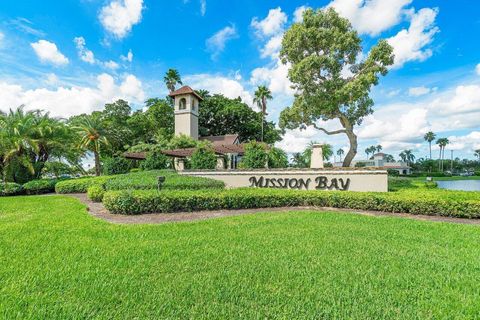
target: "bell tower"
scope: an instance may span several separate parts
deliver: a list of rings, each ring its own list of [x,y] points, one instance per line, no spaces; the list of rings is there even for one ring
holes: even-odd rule
[[[175,128],[175,136],[183,134],[188,136],[198,141],[198,124],[199,104],[202,99],[193,89],[188,86],[184,86],[179,89],[174,91],[168,95],[174,99]]]

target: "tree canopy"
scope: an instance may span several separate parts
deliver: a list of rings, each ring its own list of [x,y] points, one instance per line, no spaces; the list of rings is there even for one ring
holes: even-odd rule
[[[280,55],[282,62],[290,66],[288,76],[296,92],[295,98],[292,106],[282,111],[280,118],[280,127],[288,129],[303,128],[310,125],[329,135],[338,134],[346,134],[350,143],[350,148],[343,162],[343,166],[349,166],[357,152],[357,137],[354,132],[354,127],[361,124],[364,117],[373,112],[373,101],[369,95],[372,86],[377,85],[381,75],[386,75],[388,71],[387,67],[394,63],[393,48],[385,40],[381,40],[372,48],[364,60],[359,59],[362,53],[361,40],[357,33],[347,19],[340,17],[333,8],[316,10],[308,9],[303,13],[303,21],[293,24],[283,37]],[[343,128],[329,131],[317,124],[319,120],[325,121],[332,120],[338,120]]]

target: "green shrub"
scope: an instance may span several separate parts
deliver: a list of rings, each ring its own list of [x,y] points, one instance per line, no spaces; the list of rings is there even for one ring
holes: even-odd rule
[[[438,187],[438,183],[434,181],[426,181],[424,184],[427,189],[434,189]]]
[[[410,178],[396,177],[390,177],[389,175],[388,180],[388,190],[391,191],[397,191],[402,189],[406,189],[417,188],[419,187],[413,183],[415,182]]]
[[[104,195],[105,191],[104,187],[100,185],[95,184],[87,188],[87,194],[88,198],[94,202],[102,202]]]
[[[472,195],[467,192],[454,192],[448,196],[443,196],[442,192],[432,195],[432,191],[423,192],[372,193],[327,191],[306,191],[250,188],[252,189],[235,189],[219,191],[183,191],[126,190],[109,192],[105,193],[103,201],[105,206],[110,212],[118,214],[130,214],[212,210],[280,207],[299,206],[312,206],[392,212],[474,218],[480,218],[480,202],[477,195]]]
[[[156,152],[150,152],[148,153],[146,158],[140,165],[143,170],[155,170],[164,169],[168,168],[170,163],[170,159],[166,156],[160,153],[160,152],[154,151]]]
[[[19,195],[23,193],[23,189],[22,185],[16,183],[6,182],[8,183],[0,182],[0,196],[12,196]]]
[[[55,185],[55,189],[56,193],[64,194],[73,193],[86,193],[88,188],[89,187],[96,184],[101,185],[105,185],[106,182],[113,178],[110,176],[102,176],[98,177],[88,177],[68,180],[59,182]]]
[[[217,162],[217,157],[215,153],[211,147],[207,145],[202,145],[198,147],[193,153],[190,159],[190,169],[215,169]]]
[[[57,179],[41,179],[37,180],[33,180],[23,185],[23,189],[27,195],[31,195],[40,194],[51,193],[55,192],[55,185],[60,181]]]
[[[103,164],[102,168],[104,176],[105,175],[111,175],[128,173],[132,166],[132,162],[122,157],[113,157],[109,158],[103,159]]]
[[[274,147],[271,147],[269,151],[268,152],[268,167],[271,168],[287,168],[288,166],[288,157],[286,153],[282,149]]]
[[[155,170],[151,171],[145,171],[114,176],[106,182],[105,186],[106,190],[119,190],[134,189],[138,190],[151,189],[157,189],[158,185],[158,176],[164,176],[166,179],[162,186],[163,189],[170,190],[187,190],[210,189],[224,189],[224,184],[223,182],[211,179],[199,177],[184,176],[178,174],[172,170]]]
[[[239,166],[241,168],[247,169],[264,168],[267,166],[268,159],[267,144],[258,142],[252,141],[245,145],[245,151]]]

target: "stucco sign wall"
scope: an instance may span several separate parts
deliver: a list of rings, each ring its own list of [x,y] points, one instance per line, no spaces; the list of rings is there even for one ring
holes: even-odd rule
[[[250,187],[261,188],[297,189],[302,190],[318,190],[361,191],[366,192],[371,191],[380,192],[384,192],[388,191],[388,178],[386,170],[363,170],[348,169],[342,170],[308,169],[302,170],[243,170],[221,171],[187,171],[179,172],[179,174],[204,177],[223,181],[228,188]]]

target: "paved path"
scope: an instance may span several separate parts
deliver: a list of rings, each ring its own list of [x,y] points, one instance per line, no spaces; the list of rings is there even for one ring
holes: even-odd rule
[[[322,211],[337,212],[366,215],[371,216],[385,216],[400,217],[426,221],[445,222],[464,224],[471,224],[480,225],[480,219],[469,219],[446,217],[437,216],[415,215],[397,213],[393,213],[347,209],[308,207],[293,207],[271,208],[254,209],[232,210],[205,211],[195,212],[165,213],[134,215],[125,215],[111,214],[105,208],[102,203],[97,203],[93,202],[87,198],[86,194],[69,194],[73,197],[79,200],[88,206],[88,211],[92,216],[103,219],[112,223],[125,224],[155,224],[173,222],[202,220],[219,217],[232,216],[247,214],[272,212],[283,213],[291,211]]]

